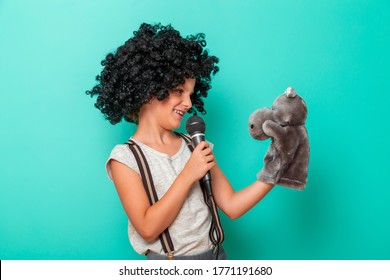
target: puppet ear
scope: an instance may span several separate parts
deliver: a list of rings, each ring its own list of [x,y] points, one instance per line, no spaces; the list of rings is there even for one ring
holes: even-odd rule
[[[295,89],[290,86],[286,89],[285,93],[288,98],[293,98],[297,95]]]

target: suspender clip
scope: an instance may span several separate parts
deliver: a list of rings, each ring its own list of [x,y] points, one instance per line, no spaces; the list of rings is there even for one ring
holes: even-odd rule
[[[174,260],[174,251],[169,251],[167,255],[169,261],[170,260]]]

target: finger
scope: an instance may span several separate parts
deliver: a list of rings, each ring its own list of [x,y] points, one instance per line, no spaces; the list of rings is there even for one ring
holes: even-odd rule
[[[198,144],[195,148],[193,152],[194,154],[199,153],[204,149],[204,145],[203,147],[204,143],[203,145],[202,142]]]
[[[214,161],[214,155],[210,155],[206,156],[206,162],[209,163]]]
[[[205,156],[209,155],[212,154],[213,154],[212,149],[208,147],[204,149],[200,152]]]
[[[212,161],[207,164],[207,168],[208,170],[212,169],[215,165],[215,161]]]
[[[196,149],[203,150],[208,147],[209,147],[209,143],[205,141],[201,141],[197,146]]]

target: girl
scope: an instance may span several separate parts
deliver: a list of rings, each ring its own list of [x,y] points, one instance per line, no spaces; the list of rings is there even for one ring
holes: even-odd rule
[[[230,218],[235,219],[244,214],[257,203],[272,189],[273,185],[257,181],[236,193],[219,167],[213,155],[211,143],[203,141],[191,153],[182,137],[173,131],[179,127],[184,116],[188,113],[205,113],[203,100],[210,88],[211,76],[219,70],[217,66],[218,58],[210,55],[204,48],[206,44],[203,33],[183,38],[172,26],[152,25],[144,23],[124,45],[119,47],[115,53],[109,53],[102,62],[104,68],[97,78],[98,84],[86,94],[97,97],[96,106],[113,125],[123,119],[137,124],[136,132],[130,138],[143,152],[149,165],[159,201],[151,206],[140,176],[140,170],[134,155],[126,144],[118,145],[112,150],[106,166],[109,177],[113,180],[122,204],[129,219],[129,238],[133,247],[138,253],[147,255],[147,259],[167,259],[159,239],[162,232],[168,228],[175,252],[175,259],[227,259],[226,253],[222,247],[215,248],[209,236],[210,226],[212,219],[198,182],[207,172],[211,172],[214,199],[219,208]]]

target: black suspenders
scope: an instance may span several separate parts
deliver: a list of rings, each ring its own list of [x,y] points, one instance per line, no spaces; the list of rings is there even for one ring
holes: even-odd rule
[[[217,246],[223,242],[224,238],[224,234],[222,226],[220,220],[217,207],[213,197],[208,195],[205,187],[203,184],[202,180],[199,181],[202,189],[205,202],[209,209],[211,213],[212,217],[211,227],[209,233],[210,239],[214,245],[215,246]],[[189,136],[179,133],[176,134],[180,135],[186,142],[188,147],[191,151],[191,153],[194,149],[193,145],[192,140]]]
[[[137,162],[140,172],[143,184],[151,205],[152,205],[158,201],[157,195],[148,163],[140,147],[132,140],[128,140],[126,144],[132,152]],[[218,249],[218,246],[223,242],[224,238],[224,233],[220,221],[217,207],[212,196],[208,196],[204,187],[201,180],[200,182],[203,193],[205,202],[210,210],[212,218],[211,226],[209,234],[211,240],[215,248]],[[163,250],[167,255],[168,259],[173,260],[174,258],[174,246],[171,239],[168,228],[160,234],[159,238],[162,245]],[[180,133],[175,133],[183,138],[186,142],[188,147],[192,152],[194,148],[193,147],[191,138],[185,135]]]
[[[155,188],[149,166],[143,153],[139,146],[132,140],[128,140],[126,143],[134,155],[138,165],[143,183],[146,192],[149,199],[150,205],[155,204],[158,200],[157,194]],[[174,248],[169,232],[168,227],[160,234],[159,238],[161,242],[164,252],[167,253],[168,259],[173,259],[174,253]]]

